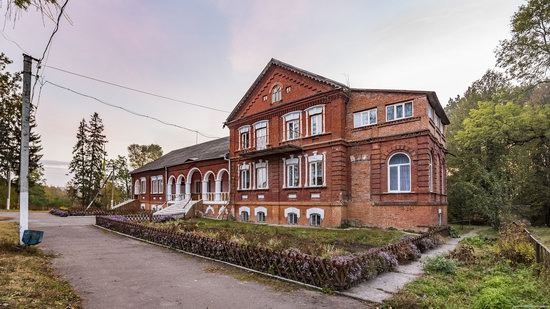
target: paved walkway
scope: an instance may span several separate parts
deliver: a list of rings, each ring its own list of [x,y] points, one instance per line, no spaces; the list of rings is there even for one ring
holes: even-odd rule
[[[381,303],[385,300],[391,298],[394,294],[404,287],[404,285],[418,278],[424,273],[423,268],[423,264],[426,259],[447,253],[453,250],[458,244],[461,239],[465,237],[474,235],[477,231],[471,231],[460,238],[450,239],[444,244],[435,249],[424,253],[420,259],[405,265],[398,265],[396,272],[392,272],[384,273],[376,277],[342,293],[345,295],[370,302]]]
[[[72,217],[62,218],[43,213],[31,213],[29,225],[32,229],[45,230],[44,242],[40,245],[43,249],[54,251],[58,255],[53,261],[54,266],[61,275],[69,280],[83,300],[84,308],[326,308],[366,308],[364,303],[346,297],[323,294],[317,291],[297,287],[291,292],[280,292],[259,283],[249,281],[245,282],[224,274],[204,270],[220,264],[180,253],[115,234],[93,227],[94,217]],[[0,212],[0,216],[17,218],[18,213]]]

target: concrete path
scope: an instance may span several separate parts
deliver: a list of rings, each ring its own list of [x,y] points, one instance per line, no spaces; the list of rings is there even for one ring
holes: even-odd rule
[[[447,253],[454,249],[462,238],[475,235],[476,231],[472,231],[459,238],[452,238],[442,245],[435,249],[424,253],[420,259],[405,265],[399,265],[395,272],[384,273],[371,280],[365,282],[357,286],[342,293],[344,295],[370,302],[381,303],[385,300],[390,298],[406,284],[418,278],[424,273],[423,268],[423,264],[426,259]]]
[[[252,281],[241,281],[223,273],[206,271],[221,264],[194,257],[118,235],[92,226],[95,217],[72,217],[62,218],[43,213],[31,213],[29,225],[31,229],[45,230],[44,242],[40,245],[43,249],[55,252],[58,256],[52,261],[56,270],[71,283],[82,298],[84,308],[274,308],[364,308],[368,306],[359,301],[345,297],[326,294],[292,285],[292,292],[276,291],[269,286]],[[7,212],[0,212],[0,216],[17,218],[19,213]]]

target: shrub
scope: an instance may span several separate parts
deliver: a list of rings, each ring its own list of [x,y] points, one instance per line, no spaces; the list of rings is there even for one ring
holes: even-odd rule
[[[378,269],[377,268],[378,273],[386,272],[395,270],[398,265],[398,261],[395,255],[392,254],[388,252],[382,251],[378,253],[379,262]]]
[[[453,226],[449,226],[449,236],[453,238],[459,238],[460,236],[460,234],[457,228]]]
[[[405,242],[400,244],[399,243],[397,250],[395,251],[397,260],[400,262],[398,263],[404,263],[408,261],[416,260],[416,259],[420,258],[421,254],[421,253],[417,246],[411,243]]]
[[[510,261],[513,265],[522,264],[528,265],[534,263],[535,255],[534,249],[528,238],[527,234],[525,233],[523,225],[507,224],[501,228],[500,236],[497,245],[497,253],[502,257]]]
[[[424,266],[424,270],[430,273],[434,273],[455,274],[457,266],[454,260],[447,259],[442,256],[436,256],[438,257],[429,258],[425,261]]]
[[[477,236],[466,237],[463,239],[461,241],[462,244],[468,245],[476,247],[481,247],[485,245],[486,243],[485,239],[481,237],[476,235]]]
[[[70,214],[66,211],[61,210],[56,208],[51,208],[49,212],[50,214],[62,217],[68,217],[69,215]]]
[[[474,249],[473,247],[468,245],[460,244],[460,245],[450,252],[448,257],[455,260],[460,262],[462,264],[466,265],[473,264],[476,262],[476,258],[474,253]]]
[[[398,293],[385,304],[389,305],[389,308],[412,309],[417,309],[422,308],[421,301],[420,297],[413,293],[406,291]]]
[[[417,246],[419,250],[423,253],[431,249],[435,248],[436,245],[435,245],[434,241],[430,238],[423,238],[417,242]]]
[[[474,304],[474,308],[484,309],[488,309],[513,308],[513,302],[511,298],[506,295],[506,291],[503,289],[490,287],[482,289],[480,293],[475,297]]]

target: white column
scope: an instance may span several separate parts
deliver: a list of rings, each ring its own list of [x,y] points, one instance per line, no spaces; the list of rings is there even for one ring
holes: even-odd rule
[[[187,181],[185,184],[185,199],[190,199],[191,197],[191,182]]]
[[[208,184],[208,180],[203,180],[202,183],[202,197],[203,201],[207,200],[208,192],[207,193]]]
[[[222,181],[220,180],[216,180],[215,183],[215,201],[220,201],[221,199]]]

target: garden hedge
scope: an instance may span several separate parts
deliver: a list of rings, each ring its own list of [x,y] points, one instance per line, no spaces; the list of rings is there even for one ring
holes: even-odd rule
[[[448,233],[448,227],[440,227],[422,235],[403,239],[387,246],[371,249],[360,255],[325,258],[304,254],[296,250],[277,251],[266,248],[249,246],[230,241],[223,241],[194,234],[190,232],[180,232],[144,225],[139,222],[152,219],[148,215],[135,215],[133,216],[96,216],[96,225],[128,235],[172,248],[226,262],[262,272],[286,278],[319,287],[337,290],[345,290],[365,280],[371,279],[380,273],[393,270],[399,262],[418,258],[421,252],[432,248],[437,244],[438,234]]]

